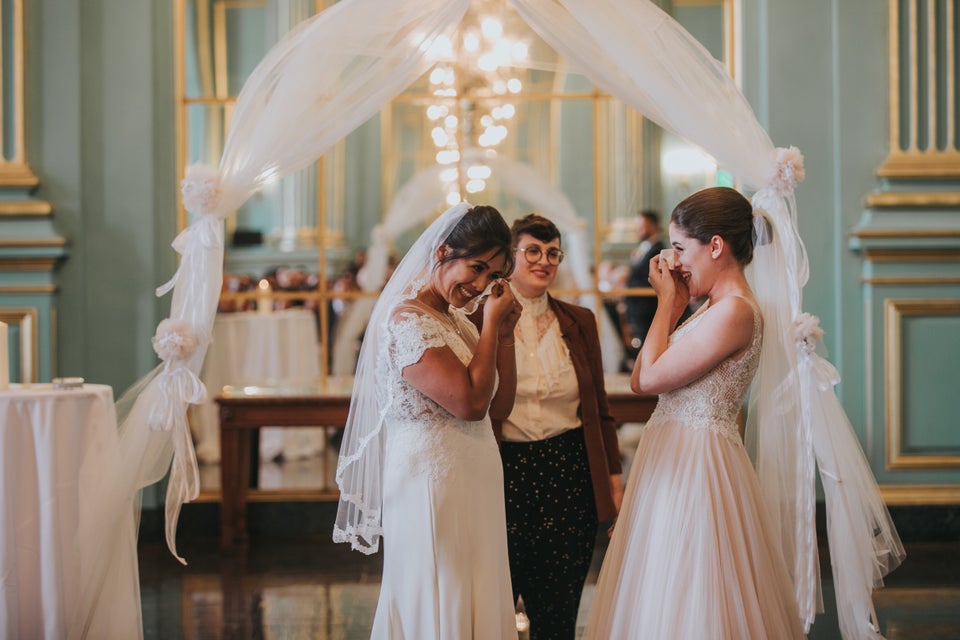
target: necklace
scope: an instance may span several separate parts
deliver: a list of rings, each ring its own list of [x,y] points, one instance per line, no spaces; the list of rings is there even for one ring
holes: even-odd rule
[[[450,309],[450,305],[441,297],[432,291],[428,293],[432,297],[437,299],[438,304],[435,306],[422,297],[418,298],[419,302],[432,310],[442,317],[445,321],[456,333],[462,337],[462,333],[459,324]]]
[[[457,334],[462,336],[462,332],[456,319],[452,312],[451,313],[448,309],[444,314],[444,315],[453,329],[455,330]]]

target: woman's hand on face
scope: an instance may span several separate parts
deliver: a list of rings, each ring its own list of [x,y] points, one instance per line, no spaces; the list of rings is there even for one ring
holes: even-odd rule
[[[679,270],[671,270],[665,262],[661,260],[659,256],[654,256],[651,261],[649,282],[661,301],[670,300],[672,310],[685,308],[690,299],[689,289]]]
[[[490,323],[490,326],[498,327],[499,335],[503,337],[512,335],[514,327],[519,319],[521,306],[514,296],[511,288],[505,280],[501,280],[493,284],[490,293],[484,305],[484,324]]]
[[[654,256],[651,260],[650,264],[648,281],[656,293],[659,299],[670,298],[676,294],[677,284],[673,274],[666,263],[658,256]]]

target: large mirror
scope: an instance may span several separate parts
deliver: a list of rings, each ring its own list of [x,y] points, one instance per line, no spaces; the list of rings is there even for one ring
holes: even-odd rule
[[[537,36],[505,0],[474,0],[461,26],[448,43],[450,55],[308,169],[280,180],[253,197],[228,219],[224,285],[214,338],[202,376],[213,397],[223,385],[257,384],[261,380],[337,379],[351,375],[364,326],[363,306],[373,299],[386,271],[444,204],[465,200],[496,205],[509,220],[535,210],[554,219],[562,229],[569,259],[562,264],[557,295],[573,298],[599,312],[606,369],[615,372],[628,364],[621,309],[624,295],[652,295],[649,289],[626,289],[626,272],[637,243],[637,212],[649,208],[666,215],[683,196],[705,186],[730,183],[728,178],[702,150],[663,130],[591,84]],[[194,162],[218,163],[238,92],[266,51],[292,27],[334,3],[328,0],[173,0],[175,9],[178,152],[178,174]],[[260,493],[287,496],[290,489],[329,491],[336,453],[336,429],[261,431],[259,483]],[[735,63],[733,0],[676,0],[660,3],[734,73]],[[216,499],[219,483],[217,413],[212,401],[191,414],[206,499]]]

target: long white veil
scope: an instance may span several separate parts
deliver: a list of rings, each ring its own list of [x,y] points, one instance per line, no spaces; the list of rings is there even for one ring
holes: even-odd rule
[[[812,350],[798,350],[794,324],[802,318],[802,293],[809,267],[797,229],[793,188],[803,172],[798,153],[775,149],[741,93],[716,60],[673,19],[648,0],[508,0],[539,35],[593,83],[667,129],[702,147],[754,194],[755,206],[765,211],[775,231],[770,263],[758,250],[754,289],[764,308],[767,344],[749,418],[757,434],[758,468],[771,510],[782,517],[784,550],[792,564],[804,621],[810,624],[815,606],[815,540],[811,538],[814,464],[819,467],[826,491],[830,540],[835,572],[839,614],[845,639],[877,636],[871,624],[870,591],[881,575],[898,563],[903,554],[871,473],[829,382],[828,365]],[[174,290],[170,316],[158,329],[155,344],[163,363],[135,385],[121,406],[121,457],[98,498],[96,524],[81,530],[89,553],[80,569],[87,575],[81,618],[87,619],[93,603],[110,598],[101,589],[121,520],[136,505],[138,491],[170,469],[166,508],[168,546],[176,556],[175,531],[181,505],[198,495],[196,461],[185,419],[186,404],[200,402],[205,392],[197,377],[208,344],[222,277],[223,219],[258,189],[309,164],[428,70],[436,59],[437,45],[459,25],[469,0],[343,0],[295,29],[271,49],[249,78],[237,100],[219,170],[191,169],[184,182],[184,203],[194,219],[173,244],[181,256],[180,269],[163,291]],[[776,472],[781,461],[793,479]]]

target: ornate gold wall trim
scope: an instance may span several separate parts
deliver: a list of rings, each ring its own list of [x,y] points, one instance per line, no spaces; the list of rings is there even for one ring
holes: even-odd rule
[[[0,258],[0,271],[53,271],[56,265],[57,258]]]
[[[902,450],[903,425],[902,420],[902,346],[901,342],[902,316],[917,316],[960,315],[960,299],[888,299],[884,302],[885,312],[885,384],[886,466],[887,470],[908,469],[960,469],[960,454],[941,454],[907,453]]]
[[[0,201],[0,217],[19,217],[50,216],[52,213],[52,206],[49,202],[38,200],[17,200],[15,201]]]
[[[960,277],[947,277],[943,278],[929,277],[867,277],[862,279],[862,283],[877,285],[953,285],[960,284]]]
[[[887,505],[909,506],[916,505],[937,505],[960,504],[960,485],[879,485],[881,496]]]
[[[55,293],[58,289],[57,285],[50,284],[46,285],[39,285],[31,286],[27,285],[21,286],[0,286],[0,295],[4,294],[9,295],[32,294],[46,294]]]
[[[0,308],[0,320],[10,325],[20,325],[20,367],[21,381],[25,383],[37,383],[38,359],[39,354],[38,343],[38,310],[34,307],[27,307],[23,308]]]
[[[878,175],[885,178],[936,177],[960,177],[960,149],[957,144],[956,126],[957,106],[956,21],[953,2],[903,2],[899,0],[889,0],[888,50],[889,88],[889,144],[890,154],[878,171]]]
[[[923,152],[895,152],[891,154],[877,172],[880,177],[899,177],[903,178],[916,177],[960,177],[960,153],[953,151],[946,152],[927,151]]]
[[[851,232],[851,236],[862,238],[960,238],[960,230],[948,229],[862,229]]]
[[[933,191],[929,192],[881,192],[869,194],[866,199],[867,206],[875,208],[892,207],[960,207],[960,192],[942,192]]]
[[[867,260],[873,262],[949,262],[960,261],[960,249],[893,249],[889,248],[877,249],[865,249],[864,254]]]
[[[25,163],[18,163],[0,162],[0,186],[7,187],[34,187],[39,185],[39,179]]]
[[[17,239],[12,239],[0,240],[0,247],[40,247],[63,246],[67,245],[67,240],[63,238],[19,238]]]

